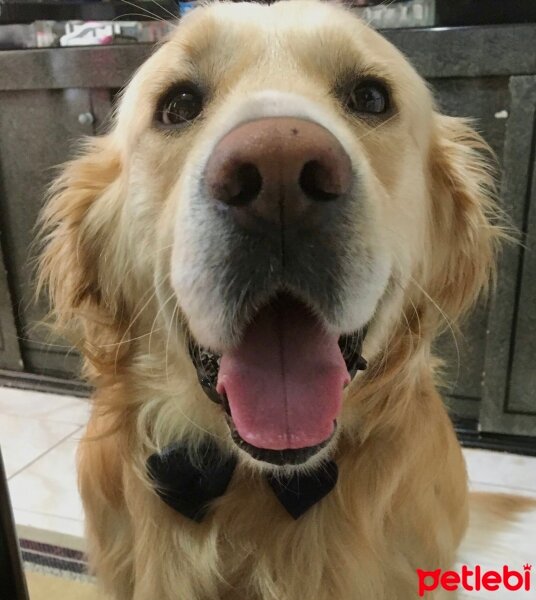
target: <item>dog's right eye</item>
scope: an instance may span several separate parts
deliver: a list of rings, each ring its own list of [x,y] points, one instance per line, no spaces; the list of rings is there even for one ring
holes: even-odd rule
[[[348,109],[357,114],[380,115],[386,113],[389,108],[389,95],[386,87],[383,83],[373,80],[365,80],[356,85],[351,92],[347,100],[347,105]]]
[[[201,112],[203,108],[203,98],[199,89],[192,84],[182,84],[173,88],[164,98],[157,113],[157,120],[163,125],[167,127],[179,127],[193,121]]]

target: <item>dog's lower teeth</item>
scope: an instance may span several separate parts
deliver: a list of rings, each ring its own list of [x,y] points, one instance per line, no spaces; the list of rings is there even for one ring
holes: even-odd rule
[[[188,346],[190,357],[197,373],[198,379],[203,388],[212,392],[208,395],[213,400],[220,402],[222,399],[214,400],[217,395],[216,388],[220,362],[221,356],[202,348],[190,339]]]

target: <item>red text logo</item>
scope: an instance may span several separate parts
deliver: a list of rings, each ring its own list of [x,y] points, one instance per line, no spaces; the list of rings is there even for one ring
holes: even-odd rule
[[[511,570],[507,565],[503,566],[501,571],[484,571],[481,566],[477,565],[472,569],[465,565],[461,567],[461,572],[436,570],[432,571],[417,570],[419,582],[419,597],[424,596],[425,592],[436,590],[440,588],[446,591],[456,591],[461,588],[467,591],[478,591],[482,590],[493,591],[503,590],[514,591],[531,591],[531,573],[532,565],[524,564],[522,571]]]

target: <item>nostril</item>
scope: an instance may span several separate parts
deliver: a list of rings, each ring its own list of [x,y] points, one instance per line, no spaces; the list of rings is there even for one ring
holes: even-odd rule
[[[257,167],[251,163],[245,163],[238,166],[233,173],[231,184],[227,189],[227,197],[225,202],[232,206],[241,206],[250,203],[257,197],[261,190],[262,186],[262,177]]]
[[[331,170],[327,168],[319,161],[314,160],[306,163],[301,172],[299,182],[301,188],[306,195],[312,200],[325,202],[337,199],[339,195],[337,188],[339,187],[334,179],[334,174]]]

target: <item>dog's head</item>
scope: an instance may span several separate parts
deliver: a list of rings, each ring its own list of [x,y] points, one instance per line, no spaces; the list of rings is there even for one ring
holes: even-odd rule
[[[227,420],[233,442],[259,462],[302,463],[334,446],[347,386],[358,388],[406,365],[424,347],[426,353],[443,317],[456,320],[473,302],[490,277],[497,230],[489,221],[491,181],[479,150],[486,146],[463,121],[438,115],[426,84],[393,46],[342,7],[314,1],[291,1],[269,5],[218,3],[195,10],[183,19],[175,32],[139,70],[123,94],[112,132],[91,142],[84,154],[69,165],[56,183],[43,217],[47,236],[41,271],[60,321],[75,321],[82,332],[86,353],[100,375],[111,360],[116,378],[124,371],[137,378],[156,374],[171,382],[178,372],[190,387],[168,385],[164,394],[170,416],[176,404],[184,418],[216,433]],[[371,363],[360,384],[356,371],[364,366],[361,352]],[[207,393],[201,395],[195,369]],[[223,406],[210,405],[207,395]]]

